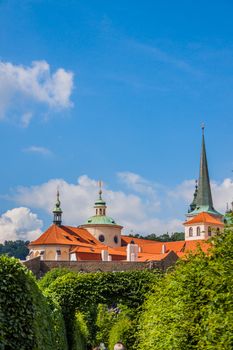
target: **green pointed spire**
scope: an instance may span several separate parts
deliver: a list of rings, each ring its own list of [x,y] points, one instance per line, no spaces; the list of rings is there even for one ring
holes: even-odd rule
[[[210,183],[207,160],[205,143],[204,130],[204,124],[202,127],[202,147],[201,152],[200,169],[198,185],[198,190],[196,200],[196,206],[198,207],[203,206],[207,206],[210,208],[208,209],[213,209],[213,203],[211,191]]]
[[[190,206],[190,210],[187,216],[193,216],[198,214],[201,212],[207,212],[213,215],[217,216],[222,217],[222,214],[221,214],[214,209],[211,191],[210,181],[209,177],[208,164],[207,160],[205,142],[204,129],[204,125],[202,125],[202,144],[201,151],[200,168],[198,184],[197,190],[194,195],[194,199]]]
[[[60,205],[61,205],[60,198],[59,189],[57,189],[57,198],[54,209],[53,210],[53,211],[54,216],[53,223],[59,226],[61,225],[62,221],[62,213],[63,213],[61,208]]]

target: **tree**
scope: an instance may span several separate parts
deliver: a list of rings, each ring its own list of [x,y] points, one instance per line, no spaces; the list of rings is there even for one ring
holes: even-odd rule
[[[201,250],[194,255],[190,255],[186,261],[179,261],[175,269],[166,275],[157,285],[154,292],[145,303],[145,308],[140,320],[139,333],[139,350],[160,350],[164,349],[171,350],[209,350],[222,349],[229,350],[233,348],[233,234],[233,230],[226,230],[225,233],[218,236],[213,240],[213,247],[209,254],[205,254]]]
[[[29,252],[29,250],[27,247],[29,243],[29,241],[17,240],[15,241],[5,241],[4,244],[0,244],[0,255],[5,254],[9,255],[9,256],[17,258],[21,260],[25,260]]]

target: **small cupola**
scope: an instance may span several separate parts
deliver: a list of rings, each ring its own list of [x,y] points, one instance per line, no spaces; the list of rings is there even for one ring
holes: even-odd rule
[[[95,213],[96,216],[106,216],[106,207],[107,209],[106,203],[102,198],[102,183],[103,182],[99,181],[99,196],[95,203],[94,207],[96,212]]]
[[[59,196],[60,198],[59,190],[57,190],[57,198],[54,209],[53,210],[53,223],[58,226],[61,226],[62,220],[62,212],[63,214],[61,207],[60,208],[61,203],[60,200]]]

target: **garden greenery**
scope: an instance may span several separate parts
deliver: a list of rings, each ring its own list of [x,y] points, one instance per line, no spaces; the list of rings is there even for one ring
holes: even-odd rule
[[[139,340],[138,349],[143,350],[160,350],[164,349],[171,350],[211,350],[222,349],[227,350],[233,349],[233,232],[227,229],[225,233],[218,236],[213,240],[213,248],[210,254],[206,255],[200,251],[199,253],[188,257],[188,261],[180,261],[173,272],[166,275],[164,279],[159,282],[154,292],[146,301],[144,311],[141,316],[138,336]]]
[[[16,259],[5,256],[0,256],[0,347],[2,349],[15,349],[26,350],[30,349],[37,350],[41,349],[48,350],[66,350],[66,340],[63,320],[59,305],[47,301],[40,291],[32,274]]]
[[[0,256],[0,349],[67,350],[89,350],[103,342],[111,350],[117,341],[123,341],[129,350],[216,350],[220,349],[229,350],[233,349],[233,231],[228,228],[224,233],[214,238],[212,251],[208,254],[204,254],[200,249],[196,254],[191,254],[183,261],[179,261],[174,269],[170,270],[164,275],[157,271],[141,271],[102,273],[79,273],[71,272],[67,269],[55,269],[46,274],[37,284],[33,276],[18,260],[4,256]]]

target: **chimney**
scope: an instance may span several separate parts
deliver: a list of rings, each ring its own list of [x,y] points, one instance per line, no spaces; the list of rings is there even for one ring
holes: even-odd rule
[[[138,256],[139,246],[137,244],[131,243],[127,245],[127,261],[136,261],[138,260]]]
[[[108,260],[109,256],[108,251],[106,250],[101,250],[101,255],[102,261],[110,261]]]
[[[164,254],[166,253],[166,245],[164,244],[162,244],[162,252],[161,250],[162,254]]]

